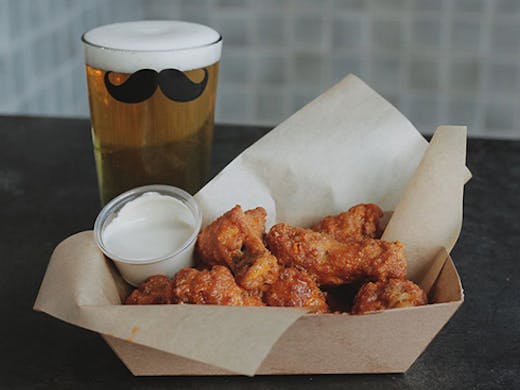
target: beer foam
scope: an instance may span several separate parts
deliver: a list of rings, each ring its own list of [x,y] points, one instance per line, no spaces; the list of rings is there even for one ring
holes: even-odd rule
[[[91,66],[102,69],[123,73],[132,73],[141,69],[153,69],[158,72],[164,69],[175,68],[184,71],[200,68],[211,65],[220,60],[222,47],[222,40],[220,34],[214,30],[206,26],[194,23],[175,21],[136,21],[132,22],[116,23],[95,28],[85,33],[82,38],[84,43],[86,63]]]

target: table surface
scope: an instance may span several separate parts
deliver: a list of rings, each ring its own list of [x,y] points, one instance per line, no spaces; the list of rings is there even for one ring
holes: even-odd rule
[[[0,117],[0,254],[0,295],[2,299],[0,387],[13,388],[34,388],[38,387],[65,388],[115,387],[120,388],[158,388],[178,386],[185,388],[262,388],[339,387],[379,389],[410,388],[520,388],[520,267],[518,262],[520,171],[520,142],[476,139],[469,139],[467,165],[475,175],[465,188],[464,223],[462,233],[452,255],[460,273],[466,296],[464,304],[405,375],[317,375],[248,377],[134,377],[97,334],[65,323],[31,310],[53,248],[63,239],[75,232],[90,229],[100,208],[88,121],[79,119]],[[264,128],[236,126],[216,126],[211,175],[219,171],[240,152],[268,131]]]

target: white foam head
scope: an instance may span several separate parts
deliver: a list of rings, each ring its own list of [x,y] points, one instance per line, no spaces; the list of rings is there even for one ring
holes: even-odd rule
[[[137,21],[133,22],[116,23],[95,28],[85,33],[82,38],[85,49],[86,63],[96,68],[123,73],[132,73],[141,69],[153,69],[159,72],[164,69],[175,68],[183,71],[200,68],[211,65],[220,60],[222,47],[222,40],[220,34],[214,30],[206,26],[198,24],[178,21]]]

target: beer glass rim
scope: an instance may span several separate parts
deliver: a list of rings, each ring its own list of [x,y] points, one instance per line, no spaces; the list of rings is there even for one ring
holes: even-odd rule
[[[168,185],[158,184],[153,184],[134,188],[123,193],[118,196],[105,205],[96,218],[94,225],[94,231],[95,241],[98,247],[106,256],[115,261],[130,264],[150,264],[164,261],[175,257],[187,250],[197,238],[201,228],[202,220],[202,214],[201,210],[193,196],[180,188]],[[170,196],[180,201],[186,205],[192,214],[194,219],[194,231],[182,246],[172,252],[159,257],[152,258],[144,260],[124,258],[108,250],[103,241],[103,233],[105,226],[109,221],[109,217],[113,216],[120,211],[124,205],[147,192],[155,192],[164,195]]]
[[[90,41],[85,37],[89,32],[97,28],[115,24],[122,24],[136,22],[138,21],[133,21],[131,22],[121,22],[98,26],[88,30],[83,33],[81,37],[81,40],[83,43],[92,47],[110,51],[119,52],[127,52],[150,53],[163,53],[185,51],[200,49],[213,46],[220,43],[223,39],[221,34],[217,32],[219,34],[218,38],[214,41],[206,44],[182,48],[162,49],[147,50],[139,49],[126,49],[116,48],[108,46],[102,45],[97,44]],[[202,26],[209,27],[198,23],[188,22],[182,22],[185,23],[198,24]],[[148,22],[163,22],[161,21],[145,20]],[[170,21],[173,23],[181,21]]]

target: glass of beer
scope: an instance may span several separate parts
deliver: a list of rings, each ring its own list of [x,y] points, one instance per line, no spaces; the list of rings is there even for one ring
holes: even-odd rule
[[[213,132],[215,99],[219,64],[222,47],[222,38],[215,30],[199,24],[176,21],[139,21],[112,24],[95,28],[85,33],[82,38],[85,50],[87,80],[91,118],[91,128],[101,201],[103,205],[116,196],[134,187],[151,184],[167,184],[179,187],[193,194],[201,188],[207,177]]]

